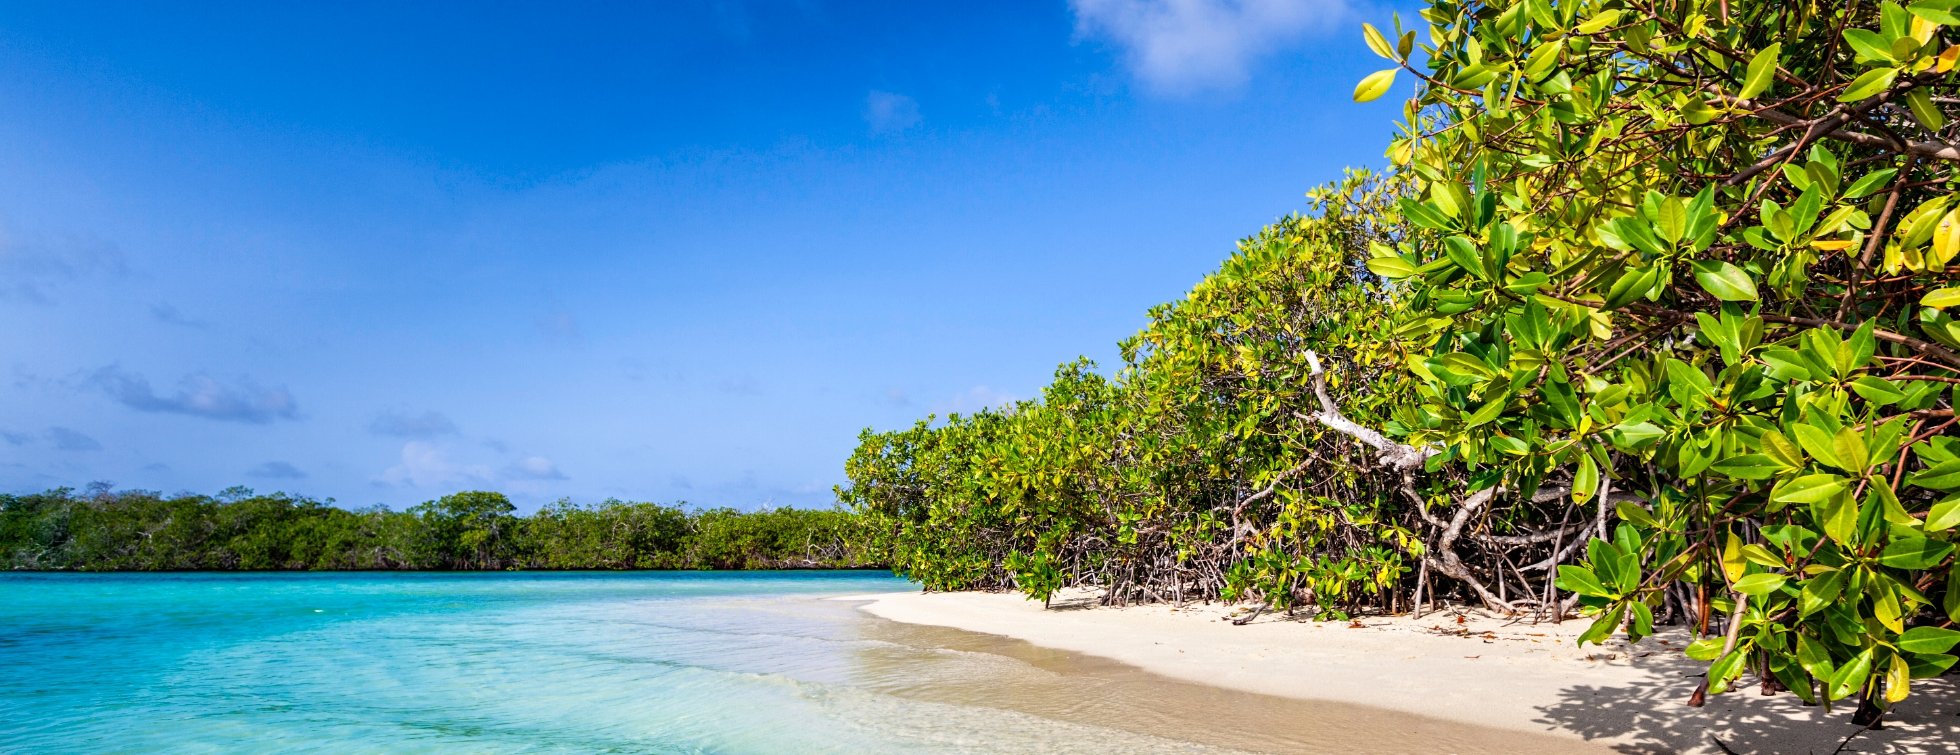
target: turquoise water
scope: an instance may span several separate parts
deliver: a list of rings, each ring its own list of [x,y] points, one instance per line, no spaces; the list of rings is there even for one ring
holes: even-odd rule
[[[1113,716],[1090,707],[1073,716],[1038,716],[1027,710],[1094,705],[1072,676],[982,649],[963,649],[868,617],[830,596],[913,589],[904,581],[872,572],[780,572],[776,573],[210,574],[120,575],[0,574],[0,752],[857,752],[1200,751],[1208,747],[1148,733],[1149,726],[1096,724]],[[1043,693],[1069,703],[1042,702]]]

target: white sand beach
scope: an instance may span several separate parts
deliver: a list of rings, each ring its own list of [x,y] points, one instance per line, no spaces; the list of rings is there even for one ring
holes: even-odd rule
[[[1084,594],[1057,600],[1051,609],[1012,593],[902,593],[862,596],[864,611],[892,621],[1001,635],[1041,646],[1106,658],[1179,680],[1268,695],[1362,705],[1523,733],[1569,737],[1576,749],[1647,753],[1720,753],[1716,739],[1737,753],[1832,753],[1853,732],[1848,705],[1827,712],[1786,693],[1764,698],[1748,675],[1743,686],[1694,709],[1685,704],[1703,667],[1679,654],[1686,635],[1666,633],[1631,647],[1618,638],[1603,646],[1578,647],[1574,641],[1587,621],[1535,624],[1464,612],[1320,622],[1269,613],[1242,627],[1228,621],[1241,610],[1218,605],[1098,607]],[[1844,752],[1950,753],[1960,745],[1960,700],[1950,680],[1915,682],[1913,696],[1890,714],[1884,728],[1858,734]]]

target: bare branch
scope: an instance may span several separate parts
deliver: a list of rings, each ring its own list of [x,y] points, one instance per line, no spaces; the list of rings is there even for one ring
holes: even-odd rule
[[[1418,448],[1391,440],[1377,431],[1362,426],[1345,417],[1327,392],[1325,372],[1315,351],[1307,350],[1306,355],[1310,366],[1313,389],[1321,408],[1313,414],[1300,416],[1315,420],[1330,429],[1354,438],[1378,451],[1377,461],[1384,466],[1403,471],[1420,468],[1430,457],[1440,452],[1436,449]]]

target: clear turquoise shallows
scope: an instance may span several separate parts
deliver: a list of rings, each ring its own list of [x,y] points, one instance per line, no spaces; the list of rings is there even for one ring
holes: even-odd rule
[[[611,573],[0,574],[0,752],[654,753],[1193,752],[1208,747],[1082,720],[1104,717],[1094,710],[1072,722],[1026,712],[1024,692],[1070,678],[999,654],[952,647],[825,597],[916,588],[879,572]],[[1070,687],[1066,699],[1095,699],[1094,690]]]

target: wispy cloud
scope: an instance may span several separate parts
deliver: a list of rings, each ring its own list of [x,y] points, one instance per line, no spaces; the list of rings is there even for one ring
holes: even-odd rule
[[[913,98],[900,94],[873,89],[867,96],[864,117],[873,134],[897,133],[908,129],[922,121],[919,106]]]
[[[94,451],[102,449],[102,445],[92,437],[78,431],[64,427],[57,426],[48,428],[44,436],[56,449],[64,451]]]
[[[1287,47],[1314,32],[1338,26],[1351,10],[1349,0],[1070,0],[1077,17],[1077,38],[1106,39],[1121,49],[1130,72],[1150,89],[1167,94],[1185,94],[1205,89],[1237,87],[1245,82],[1253,61]]]
[[[180,380],[174,392],[165,395],[157,393],[146,378],[113,365],[99,369],[87,377],[87,384],[107,394],[123,405],[139,411],[182,414],[216,420],[264,424],[280,419],[297,420],[297,407],[293,396],[283,387],[263,388],[245,377],[228,385],[202,373],[189,375]]]
[[[528,480],[563,480],[567,478],[552,460],[539,456],[530,456],[511,463],[505,468],[504,474],[507,479]]]
[[[763,392],[762,385],[754,375],[746,374],[739,374],[726,377],[719,381],[715,386],[718,391],[733,396],[760,396]]]
[[[166,303],[155,303],[150,306],[149,310],[153,319],[162,323],[195,329],[204,329],[208,323],[188,317],[172,304]]]
[[[302,479],[308,476],[306,472],[287,462],[281,461],[268,461],[255,466],[245,472],[248,476],[271,479],[287,479],[291,480]]]
[[[76,238],[45,240],[16,238],[0,232],[0,299],[11,298],[40,303],[51,303],[57,290],[82,279],[94,276],[120,276],[128,270],[123,254],[115,245],[104,241]]]
[[[494,474],[486,465],[460,463],[452,459],[446,449],[436,444],[425,441],[408,441],[401,449],[399,463],[384,471],[377,481],[392,486],[407,486],[419,488],[453,487],[459,485],[483,485],[493,483]]]
[[[385,412],[377,416],[369,425],[369,431],[373,434],[390,437],[425,440],[459,433],[458,428],[445,414],[431,410],[416,415],[394,412]]]

